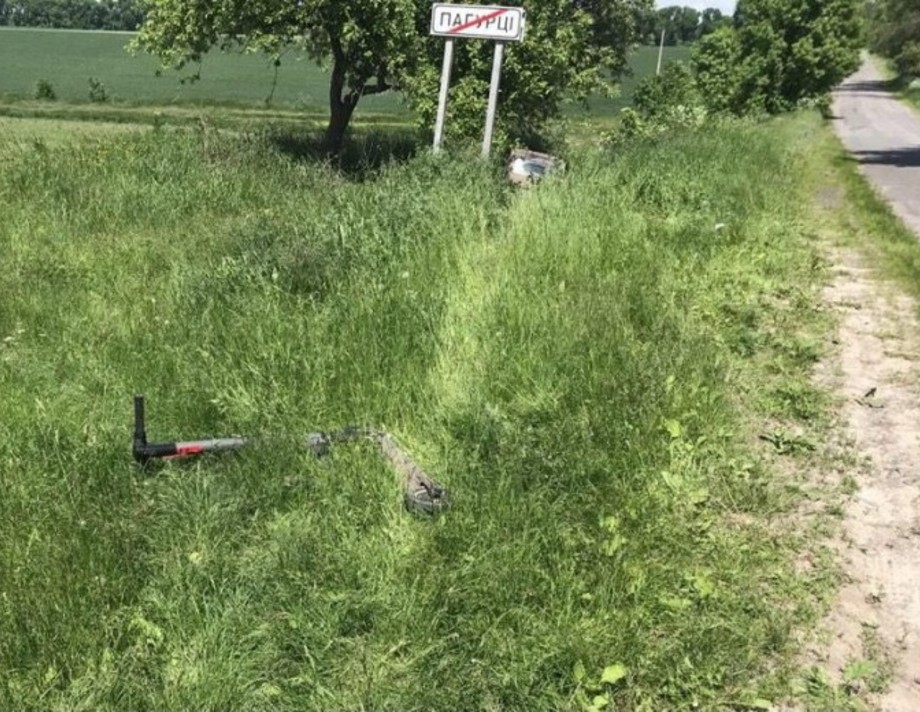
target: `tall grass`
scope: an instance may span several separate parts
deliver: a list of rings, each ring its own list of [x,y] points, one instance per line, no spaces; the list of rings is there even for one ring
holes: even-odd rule
[[[794,310],[810,308],[817,273],[797,200],[801,148],[817,125],[802,120],[764,126],[733,125],[611,155],[590,152],[572,158],[570,174],[514,194],[489,166],[425,154],[353,182],[336,171],[292,158],[267,141],[160,131],[57,146],[12,142],[0,147],[0,295],[0,631],[0,707],[19,710],[431,710],[690,709],[740,705],[779,689],[792,631],[809,613],[793,568],[794,538],[752,525],[784,506],[783,496],[747,445],[744,417],[760,395],[751,360],[770,351]],[[391,430],[454,495],[454,509],[436,520],[412,520],[400,507],[397,478],[368,446],[343,446],[320,462],[298,447],[297,434],[350,422],[379,424]],[[141,473],[129,462],[130,397],[147,393],[151,438],[247,433],[263,443],[237,455]]]

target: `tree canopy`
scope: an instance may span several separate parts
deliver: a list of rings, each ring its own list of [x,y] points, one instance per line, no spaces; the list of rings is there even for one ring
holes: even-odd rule
[[[870,21],[872,25],[873,48],[882,55],[893,60],[898,72],[904,76],[920,76],[920,0],[879,0],[871,5]]]
[[[863,43],[859,0],[739,0],[732,29],[727,28],[704,39],[696,49],[693,60],[700,87],[710,106],[742,113],[757,111],[776,113],[794,108],[800,101],[823,97],[859,65],[859,53]]]

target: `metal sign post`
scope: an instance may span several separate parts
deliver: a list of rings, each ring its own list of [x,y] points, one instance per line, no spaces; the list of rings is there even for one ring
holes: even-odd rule
[[[454,39],[460,37],[496,40],[482,151],[483,157],[487,158],[490,153],[497,106],[501,67],[505,42],[523,40],[525,13],[521,7],[508,7],[433,3],[430,34],[447,38],[443,61],[433,148],[438,151],[442,142],[453,54]]]
[[[492,71],[486,117],[486,121],[482,149],[482,158],[488,158],[491,150],[492,138],[497,106],[501,66],[503,57],[504,41],[496,41],[495,46]]]
[[[450,78],[453,57],[454,39],[449,37],[445,43],[439,94],[438,105],[435,128],[433,148],[435,152],[439,151],[442,142]]]

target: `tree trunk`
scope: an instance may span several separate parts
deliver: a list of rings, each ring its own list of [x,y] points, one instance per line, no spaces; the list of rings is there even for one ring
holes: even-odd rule
[[[354,103],[346,100],[338,99],[339,100],[332,99],[330,102],[330,117],[325,137],[326,149],[330,155],[338,155],[342,149],[347,128],[354,110]]]
[[[326,144],[326,149],[330,155],[338,155],[342,148],[346,131],[357,102],[357,96],[352,93],[344,96],[346,71],[344,56],[337,42],[333,42],[333,49],[334,60],[330,83],[330,118],[325,138]]]

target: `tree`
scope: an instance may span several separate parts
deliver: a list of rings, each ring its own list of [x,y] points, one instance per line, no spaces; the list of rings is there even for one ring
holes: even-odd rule
[[[883,0],[873,5],[873,13],[870,18],[873,49],[882,55],[893,60],[898,72],[903,76],[920,76],[920,0]]]
[[[660,41],[661,33],[664,32],[664,43],[669,46],[678,44],[678,35],[677,22],[680,9],[677,5],[658,9],[657,14],[656,35],[655,42],[656,44]]]
[[[411,0],[227,0],[220,3],[201,2],[197,0],[150,0],[147,15],[135,44],[159,56],[164,63],[180,69],[189,62],[199,62],[212,47],[228,50],[260,51],[273,55],[280,64],[282,54],[290,47],[301,47],[317,62],[330,64],[329,106],[330,115],[326,136],[327,146],[332,153],[339,150],[354,110],[362,97],[386,91],[396,86],[418,53],[419,37],[416,27],[416,3]]]
[[[658,43],[660,35],[660,23],[657,12],[652,6],[643,6],[635,9],[634,22],[637,40],[640,44],[647,45],[654,45]]]
[[[0,0],[0,25],[7,24],[20,26],[43,27],[54,27],[74,29],[95,29],[136,30],[142,18],[142,12],[138,5],[139,0]]]
[[[709,110],[715,113],[730,113],[741,114],[746,113],[740,89],[741,85],[741,64],[742,58],[737,32],[729,27],[722,27],[702,38],[694,48],[691,57],[691,62],[697,86]]]
[[[702,38],[723,27],[731,26],[731,18],[724,15],[719,9],[713,8],[705,8],[700,15],[700,23],[697,32],[697,38]]]
[[[700,19],[700,13],[694,8],[686,6],[670,6],[657,10],[658,20],[656,30],[655,44],[659,41],[661,31],[665,31],[665,44],[670,45],[693,42],[697,36]]]
[[[680,42],[685,43],[691,43],[697,39],[700,20],[700,12],[692,7],[685,6],[681,7],[676,17],[676,29]]]
[[[759,110],[776,113],[792,109],[801,101],[818,99],[824,96],[858,66],[862,37],[858,0],[739,0],[734,19],[734,28],[715,33],[704,40],[694,56],[694,64],[705,96],[717,96],[716,105],[741,114]]]

